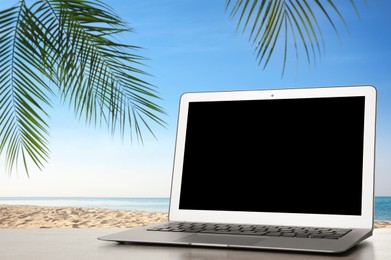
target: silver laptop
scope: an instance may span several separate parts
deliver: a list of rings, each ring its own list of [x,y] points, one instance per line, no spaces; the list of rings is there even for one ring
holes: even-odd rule
[[[220,247],[249,249],[306,251],[329,253],[344,252],[371,235],[373,230],[374,174],[376,107],[376,89],[371,86],[350,86],[346,87],[334,87],[190,93],[182,95],[180,103],[168,222],[132,229],[98,238],[102,240],[121,242]]]

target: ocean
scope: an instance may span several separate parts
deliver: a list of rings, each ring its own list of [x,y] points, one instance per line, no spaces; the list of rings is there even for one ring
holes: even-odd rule
[[[169,198],[122,198],[100,197],[0,197],[0,204],[21,205],[53,206],[67,206],[74,207],[97,208],[103,208],[123,210],[141,210],[155,212],[168,212]]]
[[[0,197],[0,204],[23,205],[54,206],[67,206],[76,207],[99,208],[103,208],[123,210],[143,210],[153,212],[168,212],[169,198],[118,198],[88,197]],[[375,199],[375,220],[391,220],[391,196],[377,196]]]
[[[374,219],[377,220],[391,220],[391,196],[377,196],[379,197],[375,197],[375,215]]]

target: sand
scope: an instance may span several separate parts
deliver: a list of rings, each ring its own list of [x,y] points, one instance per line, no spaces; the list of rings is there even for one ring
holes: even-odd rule
[[[92,208],[62,207],[36,206],[2,205],[0,205],[0,228],[111,228],[115,227],[122,228],[128,228],[166,221],[167,217],[167,213],[158,213],[142,211],[136,211],[116,210]]]
[[[391,228],[391,221],[375,220],[374,227],[377,228]]]
[[[141,211],[129,210],[118,210],[91,208],[61,207],[37,206],[1,205],[0,205],[0,228],[112,228],[116,227],[121,228],[130,228],[155,223],[162,222],[167,220],[167,213],[162,213]],[[391,228],[391,221],[375,221],[375,228]]]

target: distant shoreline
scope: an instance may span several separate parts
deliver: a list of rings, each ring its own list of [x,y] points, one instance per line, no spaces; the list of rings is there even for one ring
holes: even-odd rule
[[[0,204],[9,205],[22,205],[45,206],[52,206],[71,207],[94,208],[103,208],[115,210],[139,210],[153,212],[159,212],[166,213],[168,212],[169,198],[165,197],[0,197]]]
[[[143,211],[135,210],[117,210],[97,208],[66,207],[48,206],[15,205],[1,205],[0,206],[0,229],[9,228],[129,228],[167,221],[168,213]],[[391,228],[391,221],[376,220],[374,224],[375,228]]]

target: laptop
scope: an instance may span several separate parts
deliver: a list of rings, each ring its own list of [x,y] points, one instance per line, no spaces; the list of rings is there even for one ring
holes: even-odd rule
[[[373,227],[376,102],[376,89],[372,86],[345,86],[339,87],[230,91],[187,93],[182,95],[180,101],[168,221],[107,235],[98,239],[123,243],[141,243],[250,249],[303,251],[310,252],[337,253],[345,251],[372,235]]]

